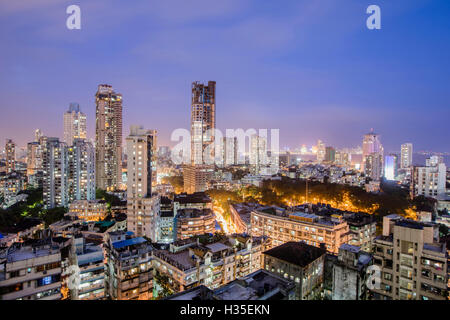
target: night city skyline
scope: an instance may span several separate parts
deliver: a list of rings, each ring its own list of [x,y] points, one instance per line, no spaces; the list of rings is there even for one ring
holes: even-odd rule
[[[2,42],[6,44],[0,54],[3,115],[0,119],[0,142],[10,137],[21,147],[33,139],[34,130],[39,128],[48,136],[63,136],[62,116],[72,102],[77,102],[87,117],[88,138],[93,138],[95,131],[95,93],[98,83],[108,83],[123,96],[124,138],[129,132],[129,125],[136,124],[158,130],[159,145],[174,145],[169,141],[171,132],[178,128],[188,128],[190,89],[191,81],[217,81],[217,127],[221,129],[280,128],[280,147],[298,148],[303,144],[314,146],[318,139],[337,148],[359,146],[363,135],[373,128],[379,133],[387,151],[399,151],[401,143],[412,142],[416,151],[450,152],[446,122],[449,116],[450,84],[448,3],[444,1],[379,1],[383,8],[383,29],[373,33],[365,27],[367,1],[351,1],[344,4],[333,1],[286,1],[282,7],[267,3],[262,5],[252,1],[228,1],[206,6],[206,1],[197,1],[197,9],[178,1],[148,3],[139,2],[131,8],[121,1],[98,1],[82,2],[82,30],[66,30],[64,10],[71,2],[46,0],[37,4],[0,1],[0,26]]]
[[[147,314],[160,319],[251,319],[254,315],[272,319],[289,319],[311,306],[311,314],[325,317],[323,311],[330,310],[331,317],[366,317],[353,306],[380,301],[380,307],[364,308],[372,314],[378,310],[380,320],[393,315],[385,308],[401,301],[450,301],[450,0],[78,0],[0,0],[0,234],[0,304],[7,301],[142,301],[130,308],[111,303],[100,309],[101,316],[117,307],[131,319]],[[67,317],[68,308],[59,313],[53,305],[42,312],[26,307],[37,315]],[[332,301],[354,301],[350,308],[325,307]],[[77,317],[94,316],[85,304]],[[407,319],[412,303],[400,315]],[[426,314],[439,312],[434,305]]]

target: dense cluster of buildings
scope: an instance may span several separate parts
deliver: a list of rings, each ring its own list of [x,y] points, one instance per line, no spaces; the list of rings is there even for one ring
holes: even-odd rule
[[[157,147],[157,131],[131,125],[124,152],[122,145],[122,95],[106,84],[99,85],[95,94],[96,112],[96,129],[94,142],[88,139],[85,115],[78,104],[72,102],[63,117],[64,130],[63,138],[49,137],[36,130],[34,141],[27,144],[25,162],[18,161],[16,144],[10,139],[6,140],[4,161],[0,171],[1,206],[4,210],[27,199],[26,189],[42,190],[43,198],[31,206],[42,206],[42,211],[64,206],[67,210],[62,219],[47,225],[40,219],[26,219],[0,232],[0,299],[47,300],[146,300],[163,298],[177,300],[296,300],[329,299],[337,300],[394,299],[444,300],[448,298],[449,269],[447,239],[443,239],[439,227],[450,224],[449,207],[446,188],[447,170],[442,157],[432,155],[422,167],[413,165],[411,143],[402,144],[400,155],[385,153],[378,134],[372,131],[364,136],[361,150],[339,150],[320,141],[310,152],[302,149],[299,155],[288,152],[275,162],[266,137],[260,133],[248,135],[249,153],[241,154],[243,141],[236,137],[216,137],[216,82],[210,81],[206,84],[192,83],[190,160],[182,165],[171,163],[169,147]],[[210,189],[238,190],[244,186],[260,186],[266,179],[281,180],[282,176],[297,179],[346,184],[364,188],[369,192],[378,192],[381,179],[394,180],[409,187],[411,197],[423,196],[435,198],[438,215],[420,211],[418,222],[394,215],[383,217],[381,235],[377,233],[377,218],[365,213],[340,210],[321,203],[282,207],[243,202],[230,204],[229,217],[217,213],[217,203],[204,192]],[[182,192],[175,192],[176,184],[162,183],[162,178],[182,174]],[[114,203],[96,197],[98,192],[116,199]],[[219,153],[212,147],[218,141],[223,145]]]

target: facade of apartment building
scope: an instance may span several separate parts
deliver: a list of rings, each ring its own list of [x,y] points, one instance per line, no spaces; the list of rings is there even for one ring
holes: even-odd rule
[[[376,234],[376,221],[373,215],[367,214],[356,213],[344,218],[349,226],[349,231],[350,235],[348,240],[348,244],[359,247],[363,250],[367,252],[372,252],[372,244],[375,238]]]
[[[175,218],[176,232],[176,238],[180,240],[189,238],[193,236],[211,233],[211,234],[215,232],[215,215],[211,209],[179,209]]]
[[[117,300],[150,300],[153,296],[152,248],[143,237],[134,238],[130,238],[127,232],[121,231],[109,233],[109,239],[105,247],[106,260],[105,281],[105,294],[108,299]]]
[[[159,279],[165,279],[163,283],[158,284],[159,287],[164,287],[173,293],[180,292],[199,285],[204,285],[211,289],[217,288],[222,285],[261,269],[262,257],[262,253],[266,247],[267,239],[260,237],[251,237],[247,235],[232,235],[225,239],[208,243],[202,244],[195,239],[189,239],[175,242],[171,244],[169,250],[154,250],[154,268]]]
[[[328,251],[337,254],[341,244],[348,242],[349,236],[349,227],[346,221],[339,219],[327,219],[313,214],[301,213],[300,212],[289,214],[274,214],[256,210],[251,212],[251,234],[255,236],[267,236],[271,239],[271,243],[273,247],[280,245],[286,242],[292,241],[296,242],[303,241],[318,248],[322,242]]]
[[[102,200],[74,200],[69,206],[69,214],[77,216],[80,220],[89,221],[99,221],[104,219],[108,214],[107,205],[106,201]]]
[[[390,215],[383,218],[383,234],[374,240],[374,266],[380,267],[381,277],[380,287],[372,290],[373,299],[394,300],[445,300],[448,295],[448,289],[447,252],[445,243],[439,243],[439,233],[437,224],[425,223],[408,220],[396,215]]]
[[[236,231],[236,232],[243,233],[250,233],[251,227],[251,210],[244,204],[230,204],[230,217],[231,225],[233,225]]]
[[[0,254],[0,300],[57,300],[61,299],[61,254],[59,248],[49,243],[37,243],[28,245],[16,244],[10,247]]]
[[[95,96],[96,102],[96,138],[95,143],[96,153],[95,157],[96,161],[96,187],[105,190],[114,190],[119,188],[122,183],[122,100],[122,95],[115,92],[111,85],[104,84],[99,85]]]
[[[310,300],[319,297],[322,290],[322,285],[324,277],[325,258],[326,252],[325,248],[319,248],[309,245],[304,242],[287,242],[262,253],[264,256],[264,268],[269,271],[291,281],[294,281],[296,287],[295,292],[296,300]]]
[[[214,171],[214,165],[207,165],[183,165],[184,192],[191,193],[199,192],[203,192],[207,190],[208,182],[212,179]]]
[[[105,268],[103,250],[101,246],[86,242],[85,238],[81,237],[74,237],[74,251],[75,264],[78,268],[79,272],[77,275],[79,277],[79,281],[76,286],[72,290],[71,295],[71,299],[76,300],[102,300],[105,296]]]
[[[368,279],[367,271],[372,262],[372,255],[364,251],[360,247],[344,244],[340,247],[337,259],[332,266],[332,300],[366,300],[368,290],[366,285],[367,277]]]
[[[427,159],[427,165],[422,167],[416,166],[413,167],[413,172],[412,179],[410,187],[411,195],[412,197],[421,195],[423,196],[435,198],[435,199],[445,197],[446,193],[446,167],[445,163],[437,161],[428,161],[431,159]]]

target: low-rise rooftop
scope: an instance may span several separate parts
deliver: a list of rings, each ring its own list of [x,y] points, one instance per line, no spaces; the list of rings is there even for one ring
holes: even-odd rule
[[[288,242],[264,252],[264,254],[284,261],[301,267],[305,267],[326,253],[326,248],[320,248],[306,244],[305,242]]]

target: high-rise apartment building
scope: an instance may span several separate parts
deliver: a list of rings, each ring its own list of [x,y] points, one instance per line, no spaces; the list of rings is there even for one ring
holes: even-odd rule
[[[158,159],[157,154],[158,150],[157,137],[157,130],[156,130],[152,129],[154,130],[149,130],[150,133],[153,138],[153,142],[152,159],[151,163],[152,165],[152,185],[154,188],[157,184],[157,161]]]
[[[326,148],[324,143],[320,140],[318,140],[316,148],[317,152],[317,162],[321,163],[322,162],[325,160]]]
[[[64,113],[63,121],[64,129],[64,141],[68,146],[72,146],[75,139],[87,139],[86,119],[86,115],[80,111],[79,104],[75,103],[70,103],[69,110]]]
[[[56,138],[48,137],[45,146],[43,153],[43,165],[44,169],[43,174],[43,199],[45,208],[64,207],[68,205],[69,201],[68,179],[69,173],[69,162],[67,145]]]
[[[27,145],[27,176],[33,175],[37,172],[41,170],[42,170],[42,157],[41,150],[39,142],[29,142]]]
[[[325,157],[324,161],[330,163],[334,163],[336,159],[336,152],[335,148],[329,146],[325,148]]]
[[[28,184],[34,188],[38,188],[42,187],[43,179],[43,156],[44,150],[46,145],[47,137],[43,136],[38,128],[36,131],[36,141],[27,144],[27,174]]]
[[[342,151],[336,151],[335,154],[335,164],[344,166],[348,166],[351,162],[350,154],[346,152]]]
[[[214,148],[210,148],[210,153],[206,154],[207,148],[212,144],[214,144],[214,137],[216,125],[216,81],[209,81],[207,85],[197,82],[192,83],[191,118],[191,164],[195,165],[212,164],[207,161],[212,161],[214,158]]]
[[[207,184],[211,179],[213,175],[214,171],[214,166],[210,165],[184,165],[183,168],[184,192],[188,193],[203,192],[207,190]]]
[[[411,197],[422,195],[428,197],[439,198],[437,197],[445,196],[446,192],[446,166],[443,162],[438,162],[434,161],[427,161],[427,165],[425,167],[413,166],[413,173],[411,185]]]
[[[401,145],[401,161],[400,165],[402,169],[404,169],[409,168],[412,164],[413,147],[412,143],[406,143]]]
[[[128,159],[127,160],[127,170],[128,174],[127,183],[127,219],[128,229],[133,232],[137,236],[145,236],[156,242],[158,238],[158,217],[160,213],[160,196],[152,194],[152,173],[153,161],[156,156],[155,153],[154,143],[156,138],[154,130],[145,130],[139,126],[131,126],[130,131],[130,135],[126,138]]]
[[[224,137],[223,140],[223,165],[225,166],[229,166],[238,164],[238,142],[237,137]]]
[[[260,174],[261,169],[268,164],[267,145],[267,141],[266,137],[260,136],[255,134],[250,136],[249,160],[249,163],[255,174]]]
[[[41,138],[43,135],[42,131],[40,129],[36,129],[35,132],[35,140],[33,141],[38,142],[39,142]]]
[[[15,149],[15,144],[11,139],[7,139],[6,142],[5,146],[6,158],[6,172],[9,173],[15,171],[15,158],[16,154]]]
[[[191,164],[183,166],[184,187],[184,191],[190,193],[204,191],[207,187],[207,182],[211,179],[214,168],[215,152],[214,148],[216,120],[216,96],[215,91],[216,85],[216,81],[209,81],[207,85],[197,82],[192,83],[191,110]]]
[[[373,153],[379,153],[383,154],[384,150],[382,144],[381,144],[379,135],[373,132],[372,128],[371,132],[364,135],[363,140],[362,150],[363,154],[363,158],[368,155],[372,154]]]
[[[122,95],[114,91],[111,85],[102,84],[98,86],[98,90],[96,94],[96,187],[105,190],[113,190],[119,188],[122,182]]]
[[[385,157],[384,166],[384,177],[388,180],[394,180],[396,176],[397,167],[396,169],[397,164],[397,160],[395,155],[390,155]]]
[[[61,207],[67,207],[73,200],[95,200],[95,169],[94,152],[92,144],[81,139],[74,139],[74,146],[68,147],[65,142],[60,142],[58,138],[45,138],[45,147],[43,151],[43,188],[44,204],[46,208]]]
[[[93,144],[83,139],[74,139],[72,147],[68,147],[69,167],[69,176],[68,180],[69,186],[69,201],[71,202],[75,200],[94,200],[96,195],[95,184],[95,152]]]
[[[444,159],[443,156],[435,155],[433,155],[426,159],[426,166],[428,167],[437,166],[439,164],[444,163]]]
[[[362,151],[363,169],[365,174],[373,180],[378,182],[383,175],[384,167],[384,150],[382,145],[378,134],[374,133],[372,128],[370,133],[366,134],[363,138]]]
[[[374,153],[367,155],[364,159],[364,171],[365,175],[375,181],[379,181],[383,174],[383,155],[379,153]]]
[[[380,141],[380,137],[378,134],[374,133],[372,128],[370,133],[366,134],[363,138],[362,151],[363,167],[366,174],[370,176],[374,180],[379,180],[383,174],[384,156],[384,149]],[[366,163],[370,167],[366,171]]]
[[[378,287],[371,289],[374,299],[391,300],[447,300],[447,258],[446,243],[439,243],[439,229],[437,224],[421,223],[395,215],[390,215],[383,218],[383,234],[376,238],[374,244],[374,265],[381,269],[381,282]]]

